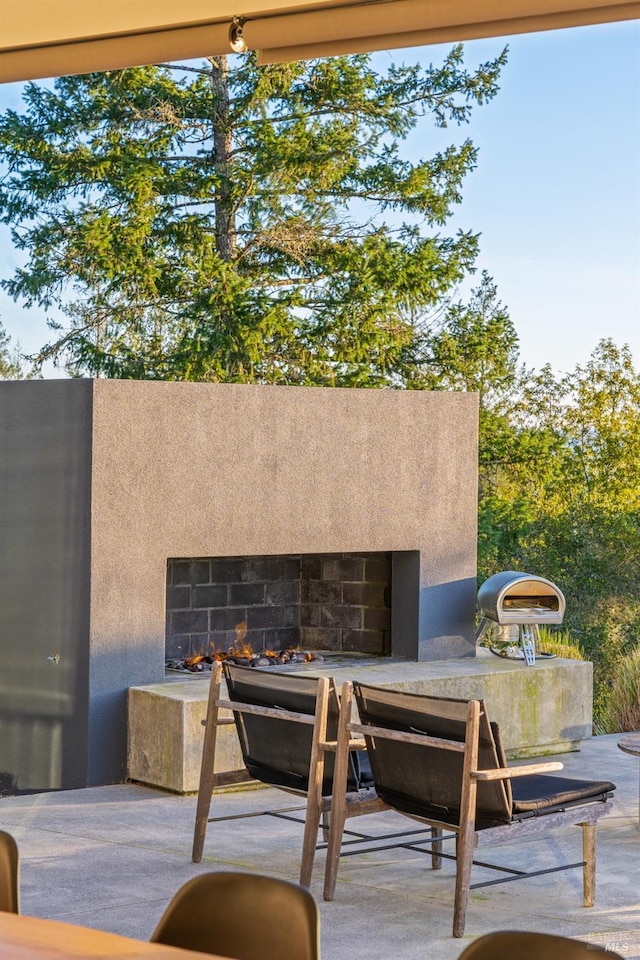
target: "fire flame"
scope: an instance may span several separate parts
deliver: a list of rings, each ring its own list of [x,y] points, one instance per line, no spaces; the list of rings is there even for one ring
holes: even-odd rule
[[[237,624],[235,630],[235,643],[225,651],[217,650],[210,643],[211,651],[211,657],[217,661],[222,661],[228,658],[234,657],[250,659],[254,656],[254,650],[250,643],[244,643],[247,632],[247,625],[246,620]]]
[[[245,641],[247,630],[247,623],[245,619],[237,624],[235,630],[235,643],[226,650],[220,650],[215,648],[214,644],[210,641],[208,654],[203,653],[186,657],[183,662],[186,668],[191,669],[204,661],[208,663],[219,662],[229,659],[240,659],[251,660],[257,656],[251,644]],[[290,649],[277,651],[272,649],[265,649],[261,655],[273,661],[286,662],[296,656],[300,660],[302,652],[299,648],[288,648]],[[313,655],[309,652],[305,652],[303,658],[305,662],[313,661]]]
[[[205,659],[205,655],[194,655],[184,659],[185,666],[189,668],[201,662]]]

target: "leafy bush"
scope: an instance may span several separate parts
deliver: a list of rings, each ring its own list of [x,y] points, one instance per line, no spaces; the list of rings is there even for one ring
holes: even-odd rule
[[[598,720],[597,733],[607,733],[640,730],[640,646],[636,650],[620,659],[613,668],[610,686]]]

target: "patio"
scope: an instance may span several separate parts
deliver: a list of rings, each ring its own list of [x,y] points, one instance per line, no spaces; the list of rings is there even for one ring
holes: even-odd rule
[[[583,908],[580,869],[472,892],[464,939],[451,938],[453,870],[446,860],[440,874],[432,874],[428,858],[408,851],[390,851],[342,860],[335,902],[325,904],[321,898],[324,855],[317,858],[312,889],[322,912],[322,960],[358,960],[373,956],[417,960],[456,960],[469,940],[495,929],[530,929],[579,938],[606,945],[626,958],[640,958],[640,832],[638,826],[638,762],[617,748],[618,734],[583,741],[580,752],[560,755],[568,775],[611,778],[617,785],[613,814],[601,821],[598,846],[598,878],[596,907]],[[15,835],[21,851],[22,912],[53,918],[147,940],[174,891],[192,876],[206,870],[247,869],[296,880],[299,868],[302,829],[283,820],[261,818],[209,826],[202,864],[191,864],[190,856],[196,797],[176,796],[134,784],[126,784],[0,799],[0,827]],[[496,848],[494,860],[531,869],[580,856],[580,831],[568,829],[525,844]],[[214,798],[214,816],[256,810],[256,791],[227,793]],[[407,821],[391,813],[362,819],[357,825],[374,833]],[[265,808],[287,806],[287,797],[279,791],[261,790]],[[475,880],[487,872],[476,869]]]

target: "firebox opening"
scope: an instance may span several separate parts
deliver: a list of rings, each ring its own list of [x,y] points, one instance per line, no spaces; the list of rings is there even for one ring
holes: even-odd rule
[[[231,649],[239,637],[257,653],[268,649],[279,651],[294,648],[388,656],[391,652],[391,589],[392,553],[375,552],[329,554],[168,559],[167,565],[166,616],[166,660]]]

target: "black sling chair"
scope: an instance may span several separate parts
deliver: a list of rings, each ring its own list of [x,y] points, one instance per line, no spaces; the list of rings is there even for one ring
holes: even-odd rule
[[[310,886],[319,827],[322,819],[327,837],[326,819],[330,817],[340,705],[334,680],[281,672],[274,668],[260,669],[225,663],[213,666],[203,749],[192,858],[194,862],[201,862],[208,823],[234,817],[209,817],[213,789],[220,781],[214,772],[217,733],[221,724],[235,722],[245,766],[243,780],[253,778],[271,786],[306,797],[305,818],[300,884]],[[334,839],[341,847],[345,818],[385,810],[387,806],[375,795],[363,740],[348,738],[344,755],[341,837]],[[301,807],[251,813],[286,817]],[[223,673],[229,698],[220,696]],[[365,835],[354,834],[354,844],[371,839]],[[233,711],[233,720],[220,716],[220,711]]]
[[[528,873],[482,862],[509,875],[502,879],[474,884],[472,888],[583,866],[584,906],[593,906],[595,898],[596,826],[598,818],[611,810],[610,798],[616,786],[608,781],[585,781],[547,775],[563,766],[555,761],[507,767],[497,724],[490,724],[484,702],[437,698],[376,688],[356,683],[342,686],[343,715],[347,717],[354,690],[361,723],[346,722],[339,734],[338,757],[345,747],[340,745],[356,732],[365,736],[377,795],[392,809],[432,826],[436,830],[434,869],[440,866],[443,830],[453,831],[456,844],[456,875],[453,926],[453,937],[463,936],[475,847],[492,843],[511,842],[570,824],[583,826],[583,861]],[[336,777],[331,831],[340,832],[340,778]],[[336,869],[340,850],[330,836],[328,856]]]

